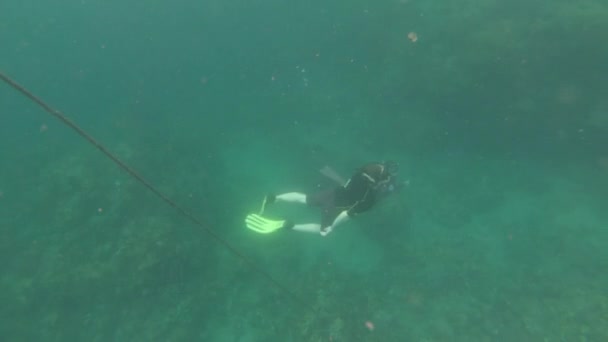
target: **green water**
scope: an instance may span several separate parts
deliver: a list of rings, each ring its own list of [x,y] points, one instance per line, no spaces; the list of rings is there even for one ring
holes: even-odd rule
[[[608,2],[599,0],[513,1],[485,0],[443,1],[415,0],[367,1],[199,1],[3,0],[0,4],[0,69],[71,118],[161,191],[204,223],[196,226],[164,203],[68,128],[3,83],[0,92],[0,341],[23,341],[608,341],[608,44]],[[317,171],[327,164],[345,176],[362,163],[386,159],[397,160],[408,189],[324,237],[288,231],[262,236],[244,228],[245,214],[257,210],[266,192],[312,191],[332,184]],[[204,231],[209,228],[293,293],[293,299]],[[272,214],[301,222],[318,219],[318,213],[306,207],[277,205]]]

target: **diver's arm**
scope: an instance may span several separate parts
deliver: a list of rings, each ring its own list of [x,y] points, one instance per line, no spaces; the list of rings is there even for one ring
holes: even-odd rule
[[[322,227],[320,233],[322,236],[326,236],[328,234],[337,226],[346,221],[350,218],[348,211],[349,210],[344,210],[336,217],[331,225],[327,227]]]

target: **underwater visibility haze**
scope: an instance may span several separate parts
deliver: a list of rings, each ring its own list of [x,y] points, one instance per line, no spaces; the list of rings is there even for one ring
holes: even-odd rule
[[[608,2],[601,0],[508,1],[490,0],[437,1],[423,0],[344,1],[214,0],[141,1],[59,0],[53,2],[5,0],[0,2],[0,70],[65,115],[182,209],[171,207],[71,129],[4,82],[0,88],[0,341],[350,341],[608,341],[608,328],[608,12]],[[324,236],[282,229],[267,235],[247,229],[244,217],[259,210],[266,193],[309,193],[334,186],[327,170],[347,179],[360,164],[388,160],[397,161],[402,189]],[[321,217],[317,209],[277,202],[269,214],[274,219],[316,223]],[[194,224],[181,209],[201,222]]]

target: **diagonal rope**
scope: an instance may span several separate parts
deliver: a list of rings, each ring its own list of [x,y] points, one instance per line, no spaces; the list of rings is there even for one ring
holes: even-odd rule
[[[104,154],[108,158],[137,181],[144,186],[159,198],[193,223],[206,231],[211,237],[237,257],[246,263],[249,267],[262,276],[275,286],[301,305],[315,312],[317,311],[308,303],[299,298],[296,294],[276,280],[271,275],[252,260],[246,256],[216,233],[213,229],[210,228],[188,211],[182,208],[167,196],[161,192],[132,168],[112,153],[104,146],[89,134],[59,111],[51,107],[24,87],[0,71],[0,79],[17,91],[42,108],[47,112],[59,120],[65,125],[70,128]]]

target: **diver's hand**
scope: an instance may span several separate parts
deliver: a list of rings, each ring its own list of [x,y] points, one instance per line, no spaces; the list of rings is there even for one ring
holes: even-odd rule
[[[325,237],[327,235],[333,230],[332,226],[327,226],[329,227],[322,227],[320,231],[320,234]]]

